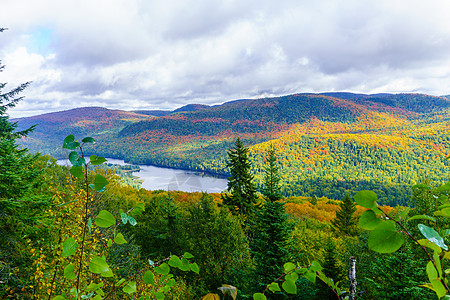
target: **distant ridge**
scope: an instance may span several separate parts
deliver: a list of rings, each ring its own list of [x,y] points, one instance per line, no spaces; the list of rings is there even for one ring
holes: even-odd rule
[[[188,112],[204,109],[209,107],[208,105],[198,104],[188,104],[172,111],[168,110],[135,110],[131,112],[133,112],[150,116],[158,117],[165,116],[169,115],[173,113]]]
[[[450,154],[450,101],[447,97],[439,97],[422,94],[360,94],[344,92],[330,92],[321,94],[301,93],[283,96],[257,99],[240,99],[213,106],[190,104],[172,111],[124,111],[95,107],[81,108],[14,120],[26,128],[37,123],[36,130],[21,142],[25,147],[61,158],[67,156],[67,151],[61,149],[62,140],[69,134],[73,134],[79,139],[85,136],[93,136],[97,143],[89,148],[92,153],[133,163],[184,169],[228,176],[226,154],[238,136],[248,146],[256,181],[261,180],[264,157],[269,146],[274,145],[277,150],[284,194],[289,195],[312,196],[325,196],[331,199],[339,199],[358,190],[376,189],[381,203],[406,205],[411,193],[410,186],[418,183],[426,176],[435,183],[447,176],[450,162],[444,158]]]

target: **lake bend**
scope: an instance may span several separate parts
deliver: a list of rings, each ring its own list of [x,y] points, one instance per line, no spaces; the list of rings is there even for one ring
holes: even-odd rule
[[[153,165],[137,165],[142,169],[138,172],[133,172],[133,175],[139,177],[139,179],[143,180],[142,187],[148,190],[156,190],[160,189],[165,190],[177,190],[187,192],[198,192],[219,193],[227,188],[227,179],[204,175],[198,172],[152,166]],[[123,160],[106,158],[108,163],[120,165],[130,165]],[[67,159],[63,159],[58,161],[58,164],[63,165],[71,165]]]

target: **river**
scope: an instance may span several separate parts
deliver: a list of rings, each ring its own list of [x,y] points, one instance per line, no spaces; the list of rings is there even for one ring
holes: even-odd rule
[[[142,187],[148,190],[156,190],[160,189],[167,190],[178,190],[188,192],[200,192],[219,193],[227,188],[227,180],[222,178],[218,178],[210,176],[205,176],[195,172],[176,169],[157,167],[149,165],[138,165],[142,169],[138,172],[134,172],[133,175],[138,176],[142,181],[143,179]],[[107,158],[107,163],[122,165],[129,165],[122,160]],[[69,164],[68,160],[58,160],[58,164]]]

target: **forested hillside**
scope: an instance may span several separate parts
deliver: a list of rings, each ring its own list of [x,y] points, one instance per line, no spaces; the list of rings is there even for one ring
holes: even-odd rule
[[[410,193],[408,186],[426,179],[436,183],[443,180],[440,176],[450,164],[443,158],[449,153],[449,100],[443,97],[437,97],[420,94],[382,94],[370,95],[346,93],[326,93],[321,94],[298,94],[273,98],[238,100],[211,107],[201,106],[189,106],[164,116],[149,118],[144,114],[122,112],[115,117],[107,118],[98,117],[74,120],[62,114],[58,123],[49,123],[50,116],[57,117],[58,113],[19,120],[19,124],[29,125],[34,121],[39,124],[36,135],[22,143],[35,151],[41,151],[58,156],[51,141],[59,140],[64,132],[79,132],[94,135],[98,142],[95,150],[107,157],[120,158],[130,162],[202,171],[228,176],[224,156],[236,137],[240,137],[250,149],[250,156],[258,183],[263,163],[261,155],[271,143],[279,151],[281,176],[284,195],[323,196],[340,199],[347,193],[363,189],[376,189],[383,203],[405,205]]]
[[[246,141],[255,143],[248,149],[240,140],[225,136],[216,141],[231,143],[223,157],[214,156],[216,163],[224,161],[226,171],[231,173],[227,191],[221,194],[191,193],[133,188],[103,164],[105,158],[93,155],[87,160],[86,153],[102,150],[91,136],[77,140],[73,134],[58,143],[73,166],[69,169],[56,164],[54,159],[20,149],[15,140],[33,133],[28,130],[13,134],[16,125],[0,114],[0,121],[5,129],[0,137],[3,154],[0,159],[2,189],[0,195],[0,264],[0,296],[4,298],[28,299],[218,299],[223,292],[233,299],[342,299],[352,293],[348,269],[357,256],[358,299],[431,299],[450,293],[444,277],[444,259],[450,257],[447,245],[450,183],[437,187],[428,184],[406,185],[401,170],[408,170],[413,175],[431,159],[442,162],[441,169],[447,168],[439,158],[445,151],[446,124],[442,120],[445,112],[430,111],[430,116],[395,117],[382,112],[370,111],[356,103],[352,121],[332,122],[313,117],[307,122],[290,124],[285,131],[273,132],[271,138],[246,133]],[[407,198],[410,207],[381,205],[388,177],[382,174],[395,167],[387,163],[404,162],[406,166],[396,166],[398,171],[392,184],[414,191],[410,196],[399,193],[387,194],[395,201]],[[305,189],[332,194],[349,193],[338,201],[316,195],[283,197],[282,192],[295,194],[294,189]],[[361,178],[366,178],[370,185],[380,178],[378,190],[353,192],[364,187]],[[135,146],[128,135],[125,139],[133,151]],[[445,182],[445,174],[436,169],[436,174]],[[114,144],[112,140],[101,143],[103,147]],[[420,126],[414,120],[424,121],[428,126]],[[432,178],[428,169],[423,178]],[[184,114],[170,116],[179,120]],[[334,185],[334,181],[343,182],[342,186]],[[346,176],[355,178],[353,184]],[[258,139],[268,141],[255,144]],[[317,174],[319,168],[327,171]],[[430,155],[426,160],[421,153]]]

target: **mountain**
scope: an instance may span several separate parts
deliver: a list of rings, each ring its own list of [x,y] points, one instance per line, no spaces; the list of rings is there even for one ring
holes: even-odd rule
[[[185,112],[194,111],[202,109],[209,107],[208,105],[198,104],[188,104],[172,111],[168,110],[138,110],[132,111],[135,113],[142,114],[150,116],[157,117],[169,115],[173,113]]]
[[[264,156],[267,148],[272,143],[277,150],[285,195],[320,196],[337,199],[361,189],[376,189],[381,202],[392,204],[405,204],[410,195],[410,186],[426,178],[438,183],[448,169],[449,163],[443,158],[450,153],[449,123],[450,100],[444,97],[437,97],[421,94],[378,94],[326,93],[318,94],[304,93],[271,98],[235,100],[214,106],[188,105],[169,114],[151,118],[145,113],[114,111],[98,108],[86,108],[17,120],[22,127],[35,122],[39,124],[35,134],[22,142],[29,148],[57,155],[64,136],[73,133],[79,138],[85,135],[93,135],[98,142],[92,149],[93,153],[115,158],[121,158],[130,162],[202,171],[226,176],[226,150],[232,147],[235,138],[240,137],[250,149],[250,155],[256,180],[260,180],[263,173]]]

